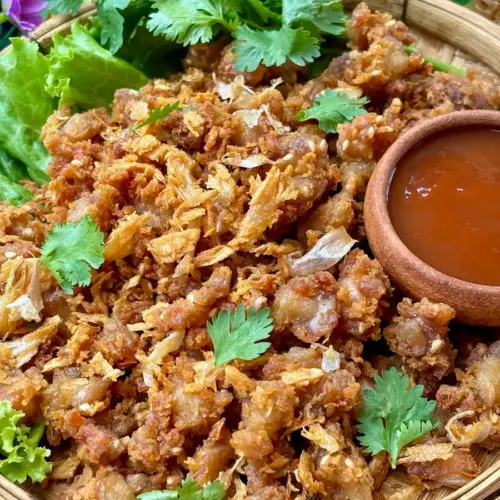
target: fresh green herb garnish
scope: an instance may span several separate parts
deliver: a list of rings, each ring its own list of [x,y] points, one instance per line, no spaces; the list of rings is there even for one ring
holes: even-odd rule
[[[272,345],[268,342],[257,342],[268,338],[273,328],[273,322],[270,316],[270,308],[264,308],[257,311],[250,307],[246,318],[245,316],[245,308],[241,305],[233,312],[224,309],[217,315],[212,318],[212,322],[207,322],[207,327],[208,333],[214,345],[215,359],[215,366],[219,366],[227,362],[237,359],[251,360],[254,359],[266,351]]]
[[[101,43],[109,49],[111,53],[116,53],[123,44],[124,18],[121,11],[129,5],[130,0],[94,0],[97,10],[97,18],[102,28],[101,35]],[[76,14],[83,4],[85,0],[48,0],[47,11],[52,14]]]
[[[6,176],[0,174],[0,200],[5,200],[15,206],[21,205],[33,198],[33,194],[29,190],[6,177]]]
[[[247,26],[240,26],[236,32],[236,37],[240,41],[234,51],[239,55],[235,62],[235,69],[242,71],[246,70],[253,71],[262,63],[266,66],[281,65],[285,63],[288,57],[294,63],[300,66],[304,66],[306,62],[310,62],[320,55],[319,44],[318,40],[307,31],[302,28],[293,28],[285,26],[278,30],[260,31],[251,29]]]
[[[52,467],[51,463],[45,460],[51,454],[49,449],[37,446],[44,434],[45,426],[42,422],[31,428],[18,422],[24,417],[24,413],[13,409],[9,401],[0,401],[0,473],[9,480],[22,483],[29,478],[35,482],[42,482]]]
[[[72,28],[72,33],[65,37],[55,34],[53,38],[54,47],[48,57],[50,68],[47,80],[46,90],[55,97],[60,97],[59,104],[75,104],[83,108],[91,108],[109,105],[113,100],[115,91],[120,88],[129,88],[136,89],[145,85],[148,81],[145,75],[128,63],[114,56],[95,41],[87,29],[76,22]]]
[[[12,181],[16,182],[20,180],[29,178],[29,176],[25,165],[16,158],[15,158],[6,151],[0,147],[0,173]]]
[[[89,285],[91,281],[90,267],[97,269],[104,261],[104,235],[91,217],[87,215],[77,223],[67,223],[55,226],[48,235],[41,249],[41,263],[51,270],[63,289],[68,294],[72,293],[74,285]]]
[[[49,161],[49,155],[40,138],[41,130],[47,119],[55,107],[55,102],[44,90],[45,79],[49,71],[49,64],[45,57],[40,54],[36,44],[25,39],[13,38],[11,48],[0,55],[0,147],[12,156],[16,158],[26,165],[31,178],[40,184],[46,182],[49,178],[44,171]]]
[[[360,443],[365,447],[367,452],[375,455],[384,450],[390,454],[392,468],[396,467],[398,455],[403,447],[424,436],[437,427],[437,422],[431,417],[436,407],[436,402],[422,397],[424,388],[421,384],[409,388],[409,378],[394,368],[383,372],[382,377],[375,376],[375,387],[364,391],[364,405],[359,418],[358,432],[363,435],[358,437]]]
[[[362,107],[369,103],[368,98],[364,97],[358,99],[350,96],[346,93],[336,89],[328,89],[316,97],[311,107],[298,113],[295,120],[302,121],[313,119],[318,120],[319,126],[322,130],[328,133],[336,133],[338,124],[350,122],[356,116],[366,113],[366,110]]]
[[[343,34],[345,30],[346,15],[344,14],[342,1],[338,0],[329,1],[319,0],[283,0],[283,22],[288,25],[292,25],[295,23],[302,23],[306,28],[317,36],[320,33],[327,33],[334,36],[339,36]]]
[[[159,0],[153,5],[158,11],[152,13],[148,22],[148,27],[155,35],[163,35],[169,40],[173,40],[186,46],[202,42],[209,42],[222,30],[233,31],[238,23],[236,13],[233,8],[235,3],[224,0]]]
[[[281,65],[288,59],[299,65],[303,66],[320,55],[319,46],[326,36],[339,36],[345,32],[345,18],[341,0],[291,0],[275,1],[272,5],[258,0],[245,1],[235,0],[228,2],[224,0],[157,0],[147,26],[155,35],[163,35],[166,39],[187,45],[202,42],[208,42],[221,33],[231,34],[239,42],[233,50],[238,56],[235,65],[236,69],[253,71],[262,62],[265,66]]]
[[[221,483],[218,479],[212,483],[208,483],[202,488],[188,476],[187,476],[178,490],[158,490],[140,494],[137,498],[137,500],[171,500],[175,499],[184,500],[223,500],[225,496],[225,491]]]
[[[463,77],[466,76],[466,72],[464,69],[454,66],[432,57],[427,56],[423,56],[424,63],[431,64],[434,71],[437,71],[449,73],[451,72]],[[411,54],[418,53],[418,51],[414,45],[405,46],[406,53]]]
[[[134,130],[136,130],[150,124],[167,117],[171,112],[180,108],[179,100],[175,102],[167,105],[161,108],[157,108],[152,111],[147,119],[139,124],[133,127]]]

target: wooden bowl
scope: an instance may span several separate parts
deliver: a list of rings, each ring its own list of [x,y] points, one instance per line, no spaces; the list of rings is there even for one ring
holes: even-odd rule
[[[414,255],[405,245],[396,233],[389,216],[387,204],[388,190],[394,173],[400,161],[405,154],[423,140],[439,132],[465,126],[490,126],[500,129],[500,111],[460,111],[436,118],[423,121],[399,138],[388,150],[379,162],[369,182],[364,207],[364,219],[370,246],[377,258],[395,283],[409,295],[419,300],[426,296],[429,300],[450,304],[456,311],[458,320],[470,324],[493,326],[500,326],[500,286],[489,286],[470,283],[447,275],[433,268]]]

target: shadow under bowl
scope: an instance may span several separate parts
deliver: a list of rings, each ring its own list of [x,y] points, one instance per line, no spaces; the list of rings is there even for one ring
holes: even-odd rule
[[[458,321],[470,324],[490,326],[500,326],[500,286],[489,286],[467,282],[447,275],[433,268],[414,255],[401,240],[395,230],[389,215],[387,202],[390,184],[396,168],[403,157],[423,140],[437,133],[459,127],[490,126],[500,129],[500,111],[459,111],[436,118],[425,120],[401,136],[387,151],[377,165],[368,185],[364,206],[364,217],[367,234],[371,249],[393,281],[412,298],[419,300],[425,297],[432,301],[447,303],[455,309]]]

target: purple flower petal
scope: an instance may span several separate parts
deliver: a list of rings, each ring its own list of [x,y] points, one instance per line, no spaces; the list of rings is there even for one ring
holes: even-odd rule
[[[23,16],[26,14],[40,13],[45,7],[47,4],[47,2],[40,0],[22,0],[22,12]]]
[[[12,22],[18,26],[23,33],[27,34],[43,22],[41,12],[45,7],[47,3],[45,0],[2,0],[2,9]]]

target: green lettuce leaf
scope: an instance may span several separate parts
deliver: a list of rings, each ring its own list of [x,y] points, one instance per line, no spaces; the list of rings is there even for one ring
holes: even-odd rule
[[[29,190],[13,181],[4,175],[0,174],[0,200],[4,201],[5,200],[13,205],[18,206],[32,199],[33,195]]]
[[[45,424],[41,422],[31,428],[17,423],[25,415],[21,412],[14,410],[8,401],[0,401],[0,473],[9,480],[21,483],[29,478],[36,483],[44,480],[47,474],[52,469],[52,464],[45,459],[50,455],[50,450],[38,446],[45,429]]]
[[[38,52],[38,46],[33,42],[19,38],[13,38],[11,48],[0,55],[0,147],[26,165],[31,178],[41,185],[50,178],[44,172],[50,158],[49,154],[40,139],[41,130],[48,117],[55,108],[55,101],[44,90],[45,79],[49,72],[49,64],[46,58]]]
[[[46,90],[54,97],[60,97],[60,104],[74,104],[86,109],[103,106],[109,106],[113,99],[115,91],[120,88],[139,88],[147,83],[147,77],[141,72],[128,63],[114,56],[96,42],[87,29],[76,22],[73,26],[71,35],[64,38],[57,34],[53,38],[54,46],[49,56],[50,68],[47,80]]]
[[[18,180],[29,178],[28,173],[25,165],[6,151],[0,147],[0,173],[15,182],[20,181]]]

